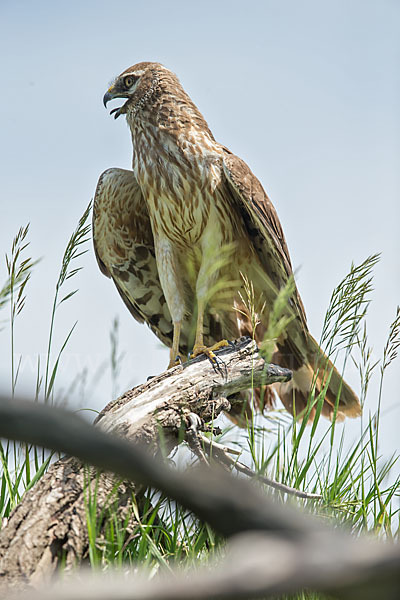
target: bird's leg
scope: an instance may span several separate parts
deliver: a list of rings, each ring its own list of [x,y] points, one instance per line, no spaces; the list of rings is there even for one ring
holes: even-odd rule
[[[198,311],[196,329],[196,334],[195,341],[191,357],[192,359],[201,354],[205,354],[213,363],[217,361],[214,352],[214,351],[229,345],[227,340],[222,340],[216,343],[212,347],[207,347],[204,345],[203,334],[203,327],[205,306],[205,302],[203,298],[199,298],[198,301]]]
[[[205,347],[203,337],[203,327],[205,304],[204,299],[198,299],[198,310],[196,328],[196,333],[194,345],[192,355],[194,357],[201,353]]]
[[[206,308],[208,294],[218,275],[217,271],[212,269],[212,261],[216,255],[209,250],[215,246],[212,238],[215,234],[211,226],[203,240],[203,259],[198,274],[196,286],[197,308],[197,317],[195,341],[191,357],[194,358],[200,354],[204,354],[210,359],[213,364],[217,364],[217,360],[214,351],[229,344],[226,340],[222,340],[208,348],[204,344],[203,334],[204,326],[204,315]]]
[[[168,368],[175,366],[179,363],[180,354],[179,349],[181,326],[185,311],[185,303],[179,264],[173,244],[169,239],[162,237],[154,236],[157,266],[161,285],[173,323],[173,340]]]
[[[169,362],[168,369],[174,366],[177,366],[180,362],[179,342],[180,342],[181,321],[173,322],[173,342],[172,346],[170,350],[170,358]]]

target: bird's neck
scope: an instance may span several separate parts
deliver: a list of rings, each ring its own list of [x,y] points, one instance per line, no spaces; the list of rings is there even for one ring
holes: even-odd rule
[[[212,172],[212,167],[221,164],[221,147],[215,141],[208,127],[201,127],[196,119],[189,118],[190,113],[170,114],[168,119],[162,119],[152,111],[128,122],[130,126],[133,146],[133,169],[139,181],[143,182],[150,177],[159,181],[175,180],[176,184],[182,184],[177,180],[188,181],[192,178],[206,185],[211,184]]]

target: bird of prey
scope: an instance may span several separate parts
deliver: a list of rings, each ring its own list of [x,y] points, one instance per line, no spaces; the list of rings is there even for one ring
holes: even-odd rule
[[[99,177],[94,202],[93,231],[95,252],[101,271],[112,280],[135,320],[146,323],[160,340],[170,348],[169,368],[193,349],[192,357],[202,353],[212,356],[212,350],[226,344],[225,340],[251,333],[251,320],[244,300],[245,282],[250,282],[255,299],[263,299],[258,325],[254,333],[257,341],[261,341],[268,327],[270,310],[278,293],[292,275],[291,260],[278,216],[262,186],[245,162],[215,140],[204,118],[183,88],[175,74],[160,64],[152,62],[141,62],[125,70],[117,77],[104,95],[103,104],[120,97],[126,101],[113,111],[115,118],[125,114],[133,145],[132,170],[109,168]],[[291,382],[276,384],[276,391],[287,410],[298,415],[306,408],[313,382],[318,393],[326,383],[321,374],[314,376],[320,349],[308,330],[303,305],[296,287],[287,305],[288,324],[284,332],[275,340],[273,361],[294,371]],[[360,403],[355,393],[341,378],[337,370],[328,362],[329,383],[321,413],[331,418],[336,409],[338,418],[360,415]]]

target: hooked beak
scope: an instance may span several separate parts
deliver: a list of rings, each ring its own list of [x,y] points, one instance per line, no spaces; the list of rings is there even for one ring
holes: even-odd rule
[[[109,92],[111,91],[108,91],[104,94],[103,99],[103,103],[105,108],[107,107],[107,103],[111,100],[113,99],[113,95]]]
[[[115,92],[113,86],[111,86],[108,91],[104,94],[103,99],[103,103],[105,107],[107,107],[107,103],[111,100],[118,98],[127,98],[127,95],[121,93]],[[127,111],[126,107],[127,101],[125,104],[110,111],[110,115],[114,113],[114,119],[118,118],[121,114],[125,114]]]

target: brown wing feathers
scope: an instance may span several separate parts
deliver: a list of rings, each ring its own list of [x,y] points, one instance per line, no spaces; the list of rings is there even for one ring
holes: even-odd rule
[[[338,418],[342,415],[357,416],[361,413],[359,401],[355,393],[341,378],[335,367],[324,355],[308,331],[303,303],[296,288],[292,299],[290,311],[295,317],[288,326],[286,332],[276,341],[276,350],[273,359],[276,363],[292,369],[294,374],[291,382],[275,386],[283,403],[290,413],[295,402],[297,415],[306,408],[313,381],[316,356],[320,356],[320,363],[325,365],[325,378],[321,374],[316,380],[316,397],[323,386],[329,372],[331,378],[322,413],[326,416],[332,416],[339,392],[340,393]],[[232,194],[245,222],[246,226],[266,275],[270,278],[277,291],[285,284],[292,273],[292,268],[288,249],[280,222],[272,204],[257,178],[253,174],[245,162],[231,153],[228,149],[224,148],[225,153],[224,166],[227,179],[232,189]],[[261,315],[261,324],[256,332],[256,339],[261,342],[268,324],[268,306],[265,315]],[[262,282],[257,292],[262,292]]]
[[[168,225],[172,239],[180,243],[179,236],[186,235],[187,252],[191,251],[190,243],[196,244],[196,237],[175,221],[185,218],[192,228],[199,229],[200,240],[202,219],[206,219],[211,205],[227,220],[222,225],[231,228],[229,239],[235,239],[235,232],[241,232],[236,248],[241,270],[245,266],[257,294],[265,294],[266,305],[257,334],[260,342],[268,326],[269,311],[277,294],[292,274],[292,266],[286,241],[276,211],[260,183],[245,162],[215,141],[205,120],[182,88],[175,75],[157,63],[141,63],[126,70],[104,96],[105,100],[115,97],[129,98],[119,112],[127,115],[133,141],[136,135],[137,145],[134,149],[133,171],[109,169],[100,177],[95,196],[93,219],[93,233],[95,253],[101,271],[113,280],[121,296],[134,318],[149,325],[153,332],[168,346],[172,345],[172,319],[161,287],[154,247],[154,236],[158,235],[156,225],[162,230]],[[295,401],[297,414],[307,406],[317,355],[320,349],[308,331],[305,312],[299,293],[296,288],[287,309],[294,318],[276,343],[275,361],[294,370],[293,381],[276,387],[277,391],[287,409],[292,412]],[[207,309],[204,318],[206,342],[218,342],[217,338],[246,333],[250,326],[245,318],[240,319],[234,307],[236,296],[223,315]],[[332,373],[323,413],[331,417],[340,390],[339,415],[357,416],[361,411],[358,398],[328,360],[326,369]],[[186,355],[191,338],[189,316],[182,327],[180,351]],[[128,93],[123,87],[124,76],[133,73],[137,86]],[[197,213],[201,218],[193,219],[194,209],[199,210],[199,203],[209,207]],[[324,385],[323,375],[317,376],[317,393]],[[195,290],[191,290],[188,301],[194,304]],[[165,209],[170,221],[163,219],[161,212]],[[152,226],[148,214],[152,205]],[[171,170],[171,162],[175,157],[176,165]],[[218,180],[218,169],[222,169],[222,177]],[[186,275],[181,265],[182,282]],[[183,198],[181,190],[189,190]],[[191,211],[186,210],[192,200]],[[175,180],[180,185],[174,188]]]

